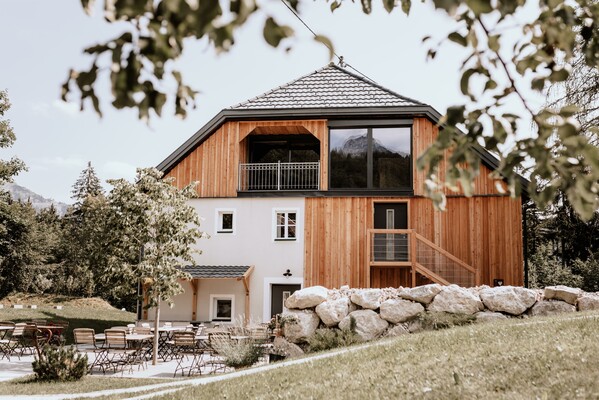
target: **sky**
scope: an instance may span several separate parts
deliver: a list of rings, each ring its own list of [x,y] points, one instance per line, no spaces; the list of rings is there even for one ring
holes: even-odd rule
[[[61,102],[60,89],[71,67],[87,68],[92,61],[81,53],[84,48],[118,35],[123,27],[105,23],[99,11],[91,17],[85,15],[78,0],[2,0],[0,16],[0,89],[7,89],[12,106],[7,115],[18,139],[12,149],[0,149],[0,159],[16,155],[27,164],[29,170],[18,175],[14,181],[43,196],[71,204],[71,187],[90,160],[101,180],[120,178],[133,179],[137,167],[156,166],[222,109],[241,102],[321,68],[330,62],[328,49],[313,40],[312,36],[279,0],[261,1],[261,13],[251,17],[247,24],[237,32],[235,44],[230,52],[218,54],[204,41],[186,43],[186,50],[176,65],[189,85],[200,92],[197,98],[197,109],[191,111],[185,121],[174,117],[172,108],[165,107],[161,118],[152,118],[149,125],[137,119],[136,110],[113,110],[109,103],[109,83],[106,79],[97,88],[104,112],[102,119],[90,109],[80,112],[78,104]],[[403,95],[431,105],[442,113],[451,105],[460,101],[459,70],[464,54],[457,45],[443,46],[434,61],[427,61],[428,45],[422,45],[422,37],[431,35],[438,41],[454,28],[454,22],[428,4],[414,2],[409,18],[398,10],[390,14],[383,10],[382,3],[375,1],[372,15],[364,15],[358,2],[346,2],[332,14],[326,1],[300,1],[301,16],[316,33],[328,36],[334,43],[336,52],[355,68],[378,83]],[[262,27],[267,15],[274,15],[279,22],[291,25],[297,36],[275,50],[262,39]],[[288,44],[293,49],[284,51]]]

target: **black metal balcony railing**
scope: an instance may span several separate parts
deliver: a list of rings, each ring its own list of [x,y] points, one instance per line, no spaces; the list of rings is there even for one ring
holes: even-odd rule
[[[283,163],[279,162],[277,163],[252,163],[239,165],[239,181],[238,185],[239,191],[255,191],[294,190],[319,190],[320,184],[320,162],[299,162]]]

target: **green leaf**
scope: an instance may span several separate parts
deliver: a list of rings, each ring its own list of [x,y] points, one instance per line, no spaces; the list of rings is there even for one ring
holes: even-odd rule
[[[461,92],[465,95],[470,95],[469,86],[469,81],[473,74],[474,75],[477,71],[474,69],[467,69],[462,75],[460,82],[460,84]]]
[[[288,26],[283,25],[279,25],[271,16],[266,20],[263,31],[263,35],[267,43],[273,47],[277,47],[282,40],[292,35],[294,30]]]
[[[340,1],[333,1],[330,6],[331,13],[332,12],[333,12],[342,5]]]
[[[541,78],[537,78],[533,79],[531,83],[531,87],[533,90],[542,91],[544,90],[546,78],[542,77]]]
[[[558,82],[562,82],[568,79],[569,75],[570,75],[568,71],[564,68],[559,68],[559,67],[555,69],[554,69],[552,73],[548,76],[549,81],[554,82],[552,83]]]
[[[466,0],[466,3],[470,8],[476,16],[483,14],[492,12],[493,10],[490,0]]]
[[[498,52],[500,47],[499,40],[499,35],[490,35],[488,39],[488,45],[491,50],[495,52]]]
[[[492,79],[488,79],[485,85],[484,90],[493,90],[493,89],[497,88],[497,83]]]
[[[331,60],[334,58],[335,54],[333,44],[331,40],[326,36],[322,35],[315,35],[314,40],[320,43],[321,43],[327,47],[329,51],[329,59]]]
[[[395,7],[395,0],[383,0],[383,4],[385,9],[388,13],[391,13]]]
[[[411,7],[411,0],[401,0],[401,7],[403,12],[407,15],[409,15]]]
[[[457,32],[452,32],[448,35],[448,39],[462,46],[466,47],[468,43],[466,37],[462,35]]]

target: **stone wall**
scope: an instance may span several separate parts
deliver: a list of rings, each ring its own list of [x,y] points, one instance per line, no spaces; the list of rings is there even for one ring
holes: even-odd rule
[[[456,285],[443,286],[436,283],[412,288],[352,289],[345,287],[330,290],[320,286],[310,287],[297,291],[287,299],[285,305],[287,309],[283,315],[285,338],[294,343],[303,342],[320,327],[337,327],[343,329],[349,327],[351,316],[356,320],[356,333],[365,341],[371,340],[384,336],[395,336],[420,330],[418,316],[425,311],[472,315],[476,320],[481,321],[551,315],[560,313],[593,310],[599,310],[599,293],[586,293],[579,289],[562,286],[554,286],[536,290],[510,286],[463,288]]]

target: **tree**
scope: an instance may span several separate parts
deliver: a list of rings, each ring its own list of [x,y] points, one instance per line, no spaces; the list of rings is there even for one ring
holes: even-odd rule
[[[63,220],[65,228],[63,238],[63,262],[65,278],[65,291],[72,295],[90,296],[99,294],[106,298],[114,299],[109,295],[112,291],[107,288],[102,277],[106,268],[107,260],[106,255],[110,252],[107,246],[109,242],[105,239],[109,236],[107,221],[108,208],[103,189],[92,165],[90,161],[73,186],[72,198],[75,202],[69,209]]]
[[[476,152],[480,144],[499,155],[500,161],[493,177],[507,179],[509,193],[514,197],[520,193],[519,172],[529,176],[528,193],[541,208],[555,201],[557,190],[563,191],[576,211],[587,220],[599,206],[599,149],[591,145],[573,116],[580,110],[575,104],[567,104],[558,108],[545,107],[537,111],[530,103],[525,86],[542,93],[548,84],[568,80],[575,53],[586,68],[597,71],[599,64],[599,3],[595,0],[574,0],[570,2],[555,0],[540,0],[537,19],[525,24],[517,17],[526,2],[522,0],[432,0],[434,6],[457,21],[459,29],[448,34],[447,39],[469,51],[462,66],[461,89],[467,100],[449,108],[440,123],[445,127],[434,144],[418,160],[417,167],[427,171],[426,193],[438,208],[443,208],[445,202],[444,187],[457,191],[460,185],[467,195],[471,193],[474,178],[478,175],[480,160]],[[109,70],[114,108],[134,107],[138,109],[140,119],[147,120],[152,109],[158,117],[167,99],[166,82],[172,79],[178,84],[174,97],[175,114],[185,118],[188,108],[195,106],[195,91],[185,84],[180,73],[168,62],[178,59],[183,52],[185,40],[207,37],[216,50],[226,51],[233,45],[236,30],[245,23],[251,14],[261,11],[254,0],[221,2],[214,0],[196,2],[181,0],[104,0],[104,19],[126,26],[125,33],[115,38],[84,50],[94,58],[90,70],[71,71],[63,87],[63,99],[76,90],[82,106],[89,97],[97,113],[102,113],[94,90],[101,69]],[[265,41],[275,47],[294,33],[290,27],[281,25],[270,15],[266,20],[263,32]],[[531,137],[524,138],[517,135],[519,121],[531,117],[537,130]],[[389,13],[400,3],[403,12],[409,14],[412,0],[382,0],[384,6]],[[504,103],[513,99],[521,104],[517,113],[505,110]],[[372,0],[361,0],[361,6],[366,15],[372,11]],[[91,14],[95,0],[80,0],[86,12]],[[445,173],[439,170],[444,152],[450,152]],[[333,53],[329,39],[316,35],[316,39],[329,47]],[[515,43],[506,42],[507,32],[519,38]],[[289,0],[290,7],[298,12],[299,0]],[[332,0],[331,11],[342,5],[342,0]],[[223,18],[224,11],[220,4],[228,7],[227,18]],[[428,55],[435,57],[437,49],[431,48]],[[597,133],[598,126],[589,129]]]
[[[75,206],[80,208],[88,197],[96,197],[104,195],[104,191],[101,185],[100,180],[96,174],[94,169],[90,161],[85,169],[81,173],[78,179],[73,186],[72,195],[71,199],[75,200]]]
[[[122,274],[123,279],[130,279],[134,282],[140,280],[144,283],[146,296],[148,300],[147,307],[155,309],[155,326],[159,327],[161,302],[166,302],[171,306],[173,297],[183,291],[179,279],[190,279],[190,275],[180,270],[181,262],[193,262],[193,254],[198,252],[191,247],[203,234],[199,229],[200,221],[195,209],[186,202],[195,195],[195,184],[180,190],[173,186],[173,178],[162,179],[162,173],[155,168],[137,169],[136,183],[131,183],[123,179],[109,181],[114,187],[109,196],[109,203],[113,214],[112,227],[116,230],[113,235],[119,239],[118,253],[112,254],[111,263],[113,272]],[[154,331],[153,362],[156,365],[158,344],[158,329]]]
[[[16,140],[16,136],[10,124],[10,120],[3,119],[6,112],[10,109],[11,105],[8,96],[7,91],[0,91],[0,148],[8,148],[12,146]],[[13,177],[17,175],[20,171],[26,170],[26,165],[19,159],[14,157],[9,160],[0,160],[0,191],[4,191],[3,187],[5,183],[9,183],[13,182]]]

